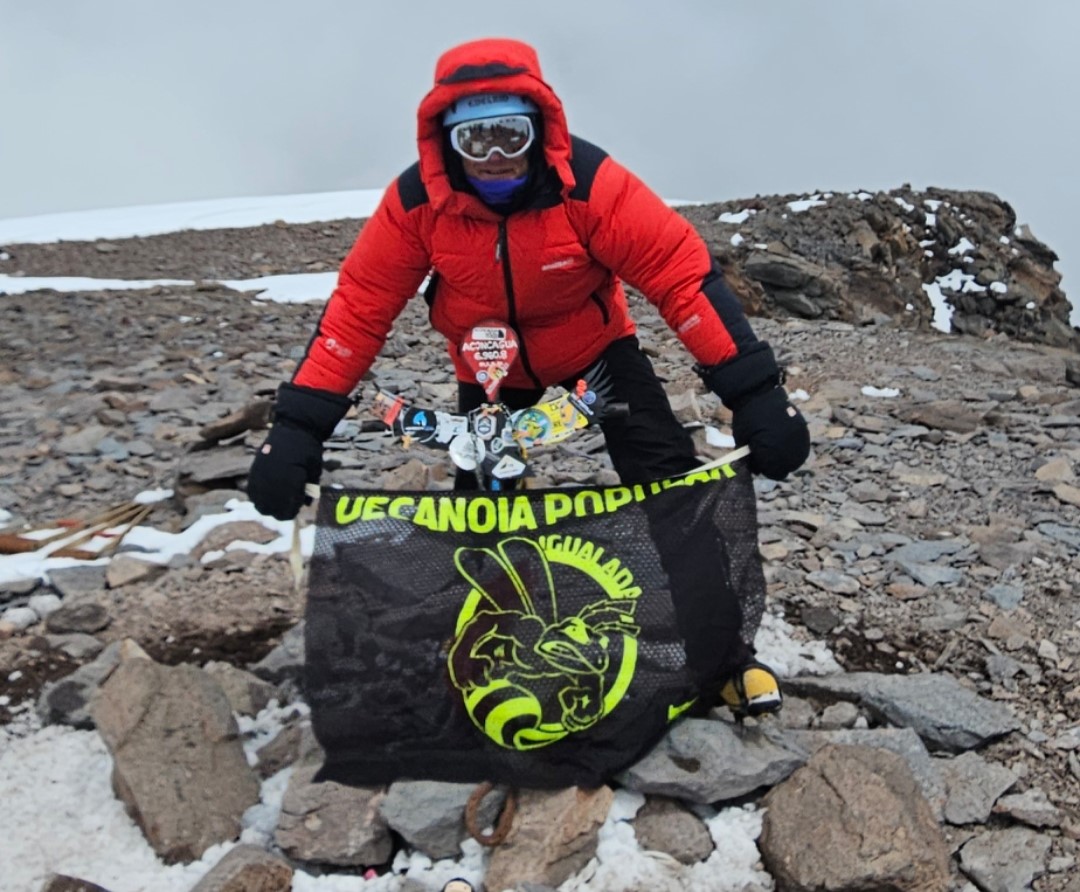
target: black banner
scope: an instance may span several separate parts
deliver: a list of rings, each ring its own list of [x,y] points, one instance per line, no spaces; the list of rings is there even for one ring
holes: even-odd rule
[[[672,720],[693,707],[744,654],[756,631],[764,601],[764,581],[758,556],[755,500],[749,472],[723,467],[646,485],[506,492],[414,492],[323,489],[307,607],[305,685],[315,733],[327,756],[318,779],[374,786],[402,779],[505,783],[526,787],[597,786],[634,762],[658,741]]]

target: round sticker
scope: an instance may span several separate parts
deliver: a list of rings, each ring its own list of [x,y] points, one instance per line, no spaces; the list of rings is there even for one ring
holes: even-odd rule
[[[485,448],[483,442],[469,434],[459,434],[450,442],[448,450],[455,465],[463,470],[474,471],[485,455]]]

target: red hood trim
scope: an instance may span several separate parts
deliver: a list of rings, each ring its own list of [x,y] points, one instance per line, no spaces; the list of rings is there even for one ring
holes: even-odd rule
[[[526,43],[511,39],[491,38],[464,43],[449,50],[440,57],[436,65],[434,86],[421,102],[418,111],[418,143],[421,176],[432,206],[438,210],[497,216],[474,196],[452,190],[444,164],[442,154],[441,115],[452,103],[463,96],[484,92],[507,92],[527,97],[537,104],[543,114],[545,135],[544,152],[546,161],[556,172],[563,185],[563,195],[568,194],[575,184],[570,165],[570,137],[561,101],[549,85],[543,80],[537,55],[534,49]]]

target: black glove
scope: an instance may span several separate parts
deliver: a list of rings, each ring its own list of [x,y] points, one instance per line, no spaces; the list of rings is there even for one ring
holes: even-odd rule
[[[348,398],[331,392],[284,383],[279,388],[275,405],[274,422],[267,438],[257,452],[248,475],[247,494],[259,512],[283,521],[295,518],[306,501],[305,484],[318,482],[322,468],[322,446],[352,404]]]
[[[712,367],[697,367],[698,372],[706,384],[733,413],[732,427],[737,446],[750,446],[749,465],[752,471],[775,480],[781,480],[804,463],[809,454],[810,444],[809,430],[805,419],[789,401],[786,392],[781,385],[781,375],[772,350],[766,342],[758,342],[736,358]]]

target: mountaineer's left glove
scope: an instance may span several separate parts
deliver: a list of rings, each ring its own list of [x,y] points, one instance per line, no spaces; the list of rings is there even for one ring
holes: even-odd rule
[[[779,481],[804,463],[809,454],[810,440],[807,423],[799,411],[789,402],[773,352],[766,342],[758,342],[745,353],[720,365],[696,368],[705,383],[733,413],[732,430],[737,446],[750,446],[749,465],[753,472]]]

